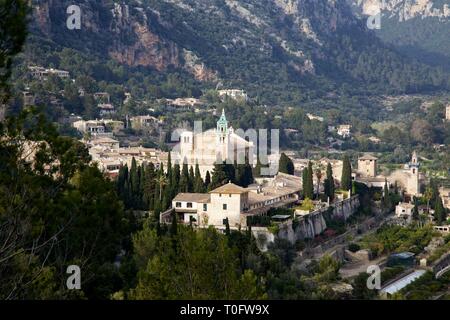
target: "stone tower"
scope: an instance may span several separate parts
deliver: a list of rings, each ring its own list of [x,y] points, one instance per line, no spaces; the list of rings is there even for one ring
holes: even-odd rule
[[[419,172],[420,164],[416,151],[414,151],[410,162],[408,165],[410,174],[407,183],[407,192],[412,195],[417,195],[420,193],[419,178]]]

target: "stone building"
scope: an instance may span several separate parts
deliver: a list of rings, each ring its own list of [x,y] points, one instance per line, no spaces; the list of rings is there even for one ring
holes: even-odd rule
[[[377,160],[379,159],[371,155],[364,155],[358,159],[358,172],[362,175],[368,177],[376,177],[377,175]]]
[[[281,173],[262,185],[252,185],[247,188],[243,188],[232,183],[231,182],[213,190],[208,193],[179,193],[172,201],[172,208],[161,214],[161,222],[166,223],[171,221],[171,214],[175,212],[178,216],[178,220],[185,223],[193,222],[193,224],[201,227],[210,226],[214,226],[220,228],[224,228],[224,219],[228,219],[230,227],[236,229],[247,226],[247,217],[258,215],[265,215],[272,208],[287,206],[297,202],[299,198],[298,195],[301,189],[301,178]]]
[[[216,129],[211,129],[204,132],[197,133],[187,130],[180,133],[180,141],[173,149],[171,154],[173,161],[181,164],[186,163],[190,166],[194,166],[198,163],[201,174],[204,178],[208,170],[211,173],[216,163],[226,162],[232,164],[236,161],[243,164],[246,159],[252,166],[254,162],[254,147],[252,141],[247,141],[243,138],[235,133],[233,128],[228,126],[228,122],[223,110],[221,117],[217,122]]]

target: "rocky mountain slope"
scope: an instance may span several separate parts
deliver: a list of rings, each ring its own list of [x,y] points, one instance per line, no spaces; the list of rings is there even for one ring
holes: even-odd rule
[[[78,0],[82,15],[82,30],[68,30],[66,26],[66,9],[72,2],[65,0],[33,0],[33,24],[31,31],[35,45],[46,44],[58,51],[67,48],[107,60],[112,60],[130,68],[148,68],[163,73],[178,70],[189,74],[198,81],[206,83],[223,83],[242,86],[260,96],[283,94],[287,99],[291,93],[299,96],[322,95],[334,90],[347,90],[361,92],[410,92],[445,87],[449,85],[445,76],[404,57],[386,46],[366,27],[365,22],[354,15],[346,0],[135,0],[123,1],[101,0]]]
[[[357,15],[365,17],[375,14],[381,11],[382,16],[381,21],[381,29],[376,31],[377,35],[385,42],[395,45],[402,53],[419,59],[426,63],[434,65],[440,65],[450,70],[450,0],[349,0],[349,3],[357,14]]]

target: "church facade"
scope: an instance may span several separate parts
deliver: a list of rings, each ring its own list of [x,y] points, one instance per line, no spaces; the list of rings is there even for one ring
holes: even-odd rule
[[[180,133],[180,142],[172,149],[171,156],[173,161],[180,164],[187,163],[189,167],[198,164],[202,176],[205,177],[207,170],[211,174],[215,164],[226,162],[232,164],[236,162],[242,164],[247,162],[254,165],[254,147],[253,142],[247,140],[235,133],[233,128],[229,126],[223,109],[220,119],[217,122],[216,128],[199,133],[187,130]]]

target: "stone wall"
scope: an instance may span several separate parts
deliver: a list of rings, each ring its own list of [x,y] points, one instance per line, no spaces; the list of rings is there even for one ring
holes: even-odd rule
[[[298,218],[298,224],[295,228],[294,233],[295,236],[294,241],[309,238],[313,238],[323,232],[327,227],[324,216],[330,209],[331,213],[331,217],[335,219],[341,219],[346,220],[357,211],[360,205],[359,196],[355,195],[347,199],[342,200],[332,204],[328,207],[323,208],[312,212],[305,216]],[[283,237],[283,234],[279,235]]]

